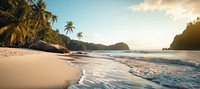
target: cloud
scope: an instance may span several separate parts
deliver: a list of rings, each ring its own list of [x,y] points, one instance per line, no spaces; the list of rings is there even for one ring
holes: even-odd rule
[[[100,39],[101,37],[101,33],[90,33],[92,34],[88,34],[87,33],[86,38],[93,39]]]
[[[144,0],[144,2],[139,4],[140,5],[135,5],[129,8],[133,9],[131,10],[133,11],[145,11],[149,10],[153,11],[156,10],[163,11],[168,15],[175,20],[185,18],[192,20],[196,19],[197,16],[200,16],[200,0]]]
[[[128,17],[118,16],[120,17],[116,17],[121,20],[126,20],[127,18]]]
[[[147,49],[151,48],[150,44],[151,46],[151,43],[146,41],[142,41],[141,39],[131,39],[133,40],[129,40],[125,41],[128,45],[130,48],[131,49],[136,49],[134,50],[143,49]]]
[[[95,33],[91,36],[95,39],[97,39],[101,38],[101,34],[99,33]]]
[[[122,30],[117,30],[116,32],[117,34],[124,35],[131,34],[131,31],[129,30],[120,29]]]

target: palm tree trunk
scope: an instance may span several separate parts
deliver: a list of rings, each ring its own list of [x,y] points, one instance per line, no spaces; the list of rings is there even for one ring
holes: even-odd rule
[[[66,35],[67,36],[69,30],[67,30]]]

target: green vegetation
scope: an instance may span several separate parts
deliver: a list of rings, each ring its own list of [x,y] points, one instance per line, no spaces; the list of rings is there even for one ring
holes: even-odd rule
[[[73,32],[73,29],[75,29],[74,25],[73,27],[73,23],[74,22],[71,21],[67,22],[67,26],[66,24],[65,27],[64,31],[68,30],[67,31],[66,34],[67,36],[68,32]]]
[[[71,40],[68,46],[66,47],[70,50],[74,50],[75,45],[77,45],[75,51],[79,51],[90,50],[129,50],[129,48],[127,44],[123,43],[123,42],[112,45],[106,46],[107,45],[97,44],[84,42],[76,40]]]
[[[28,47],[33,43],[37,42],[39,40],[43,40],[43,41],[64,46],[71,50],[129,50],[128,46],[124,43],[119,43],[114,45],[108,46],[103,45],[99,44],[88,43],[80,41],[79,41],[83,36],[82,37],[82,32],[77,33],[78,42],[77,40],[72,40],[67,36],[61,34],[60,34],[58,29],[54,30],[53,30],[51,26],[56,22],[57,22],[58,16],[55,15],[48,11],[46,11],[46,6],[47,6],[43,0],[0,0],[0,46],[13,47]],[[65,26],[66,35],[70,32],[72,32],[75,28],[72,21],[69,21]]]
[[[178,35],[175,36],[174,40],[170,46],[169,50],[170,49],[175,50],[200,50],[200,38],[199,40],[200,36],[200,19],[199,17],[195,20],[197,21],[195,21],[188,23],[186,28],[183,32],[182,34]]]
[[[122,42],[121,43],[117,43],[113,45],[108,46],[104,49],[109,50],[129,50],[129,49],[128,45]]]
[[[67,47],[67,46],[70,42],[71,41],[70,37],[66,36],[62,34],[60,34],[60,37],[62,41],[63,42],[65,47]]]
[[[82,51],[87,50],[85,45],[82,41],[72,40],[71,40],[69,44],[67,46],[68,49],[72,51]]]
[[[58,42],[60,40],[58,36],[58,33],[54,31],[52,31],[51,24],[49,21],[51,20],[52,24],[56,21],[57,21],[57,16],[48,11],[46,11],[46,5],[44,1],[43,0],[39,0],[36,2],[32,2],[35,0],[28,0],[28,2],[25,0],[1,0],[0,3],[0,40],[1,46],[8,46],[21,47],[25,47],[29,45],[33,42],[41,39],[46,41],[49,42],[57,43],[62,44],[61,42]],[[47,39],[46,37],[51,37]],[[53,42],[56,41],[58,41],[57,42]],[[56,35],[53,34],[55,33]],[[45,34],[44,36],[42,35]]]
[[[82,32],[78,32],[77,35],[78,40],[80,40],[83,36],[82,37]],[[74,49],[75,50],[76,50],[77,44],[76,45]]]
[[[83,37],[82,32],[78,32],[77,35],[78,40],[79,40]]]
[[[65,42],[64,44],[65,41],[63,41],[60,34],[59,35],[59,30],[53,31],[55,30],[50,29],[46,29],[44,30],[40,30],[38,34],[39,39],[38,37],[39,40],[43,40],[43,41],[55,44],[59,44],[60,45],[65,46]]]

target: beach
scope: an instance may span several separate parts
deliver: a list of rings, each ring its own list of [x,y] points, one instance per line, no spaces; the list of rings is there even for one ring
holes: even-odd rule
[[[32,88],[39,89],[43,88],[54,89],[92,89],[96,88],[101,89],[140,89],[171,89],[175,88],[186,89],[199,89],[200,72],[199,67],[199,51],[137,51],[133,50],[115,51],[89,51],[79,52],[73,51],[69,54],[63,54],[46,52],[33,50],[29,49],[15,48],[0,48],[0,88],[3,89],[11,88],[18,89],[18,88],[22,89]]]
[[[76,84],[80,78],[81,76],[81,70],[68,64],[67,64],[66,60],[71,59],[70,57],[61,55],[67,55],[69,54],[48,53],[50,52],[37,51],[28,49],[16,48],[0,48],[0,87],[1,89],[12,88],[25,88],[23,89],[32,88],[52,88],[61,89],[66,88],[72,84]]]
[[[79,67],[82,71],[82,76],[80,80],[77,84],[72,85],[67,89],[170,89],[170,88],[163,86],[159,84],[142,78],[134,75],[129,72],[131,68],[129,66],[125,65],[122,63],[115,61],[115,58],[104,55],[101,53],[97,53],[94,51],[90,52],[86,52],[88,53],[83,52],[83,54],[73,54],[69,56],[75,59],[68,61],[71,65]]]

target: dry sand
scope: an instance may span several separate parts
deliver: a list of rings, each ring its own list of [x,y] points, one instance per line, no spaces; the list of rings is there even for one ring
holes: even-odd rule
[[[66,60],[72,59],[70,57],[62,56],[58,56],[63,54],[52,53],[37,51],[29,50],[29,49],[9,48],[0,48],[0,87],[1,89],[10,88],[37,88],[35,89],[42,88],[54,88],[59,89],[65,88],[71,84],[72,84],[76,83],[79,79],[81,74],[80,69],[77,68],[70,65],[66,63]]]

